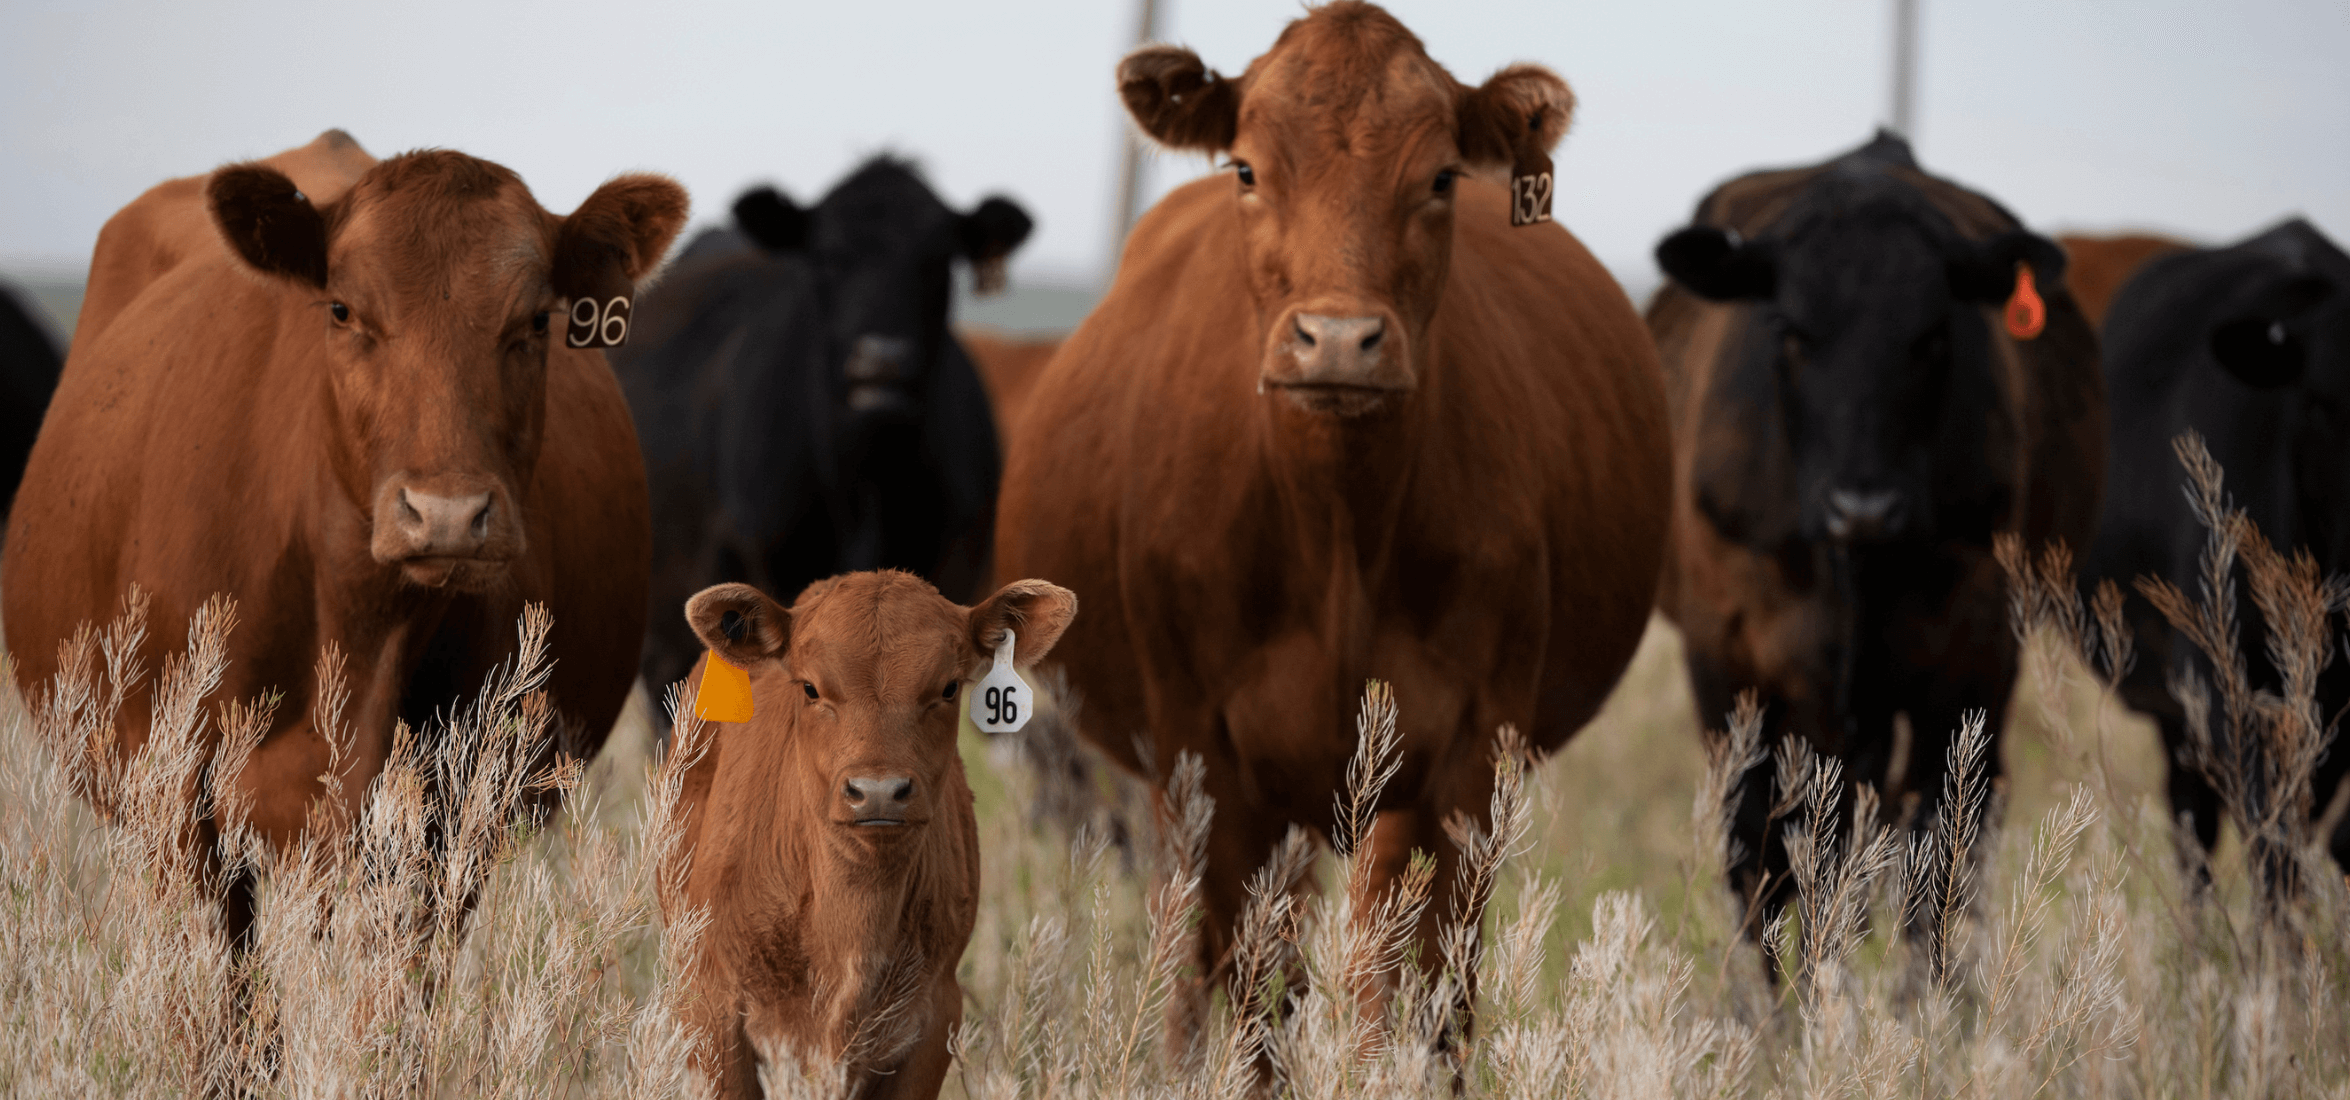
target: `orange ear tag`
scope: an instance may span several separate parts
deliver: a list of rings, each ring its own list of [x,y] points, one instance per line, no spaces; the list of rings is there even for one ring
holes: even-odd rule
[[[697,694],[694,710],[697,717],[709,721],[745,723],[753,718],[754,711],[749,677],[745,670],[732,665],[712,651],[707,654],[707,659]]]
[[[2046,318],[2045,305],[2037,292],[2029,263],[2018,262],[2014,288],[2004,310],[2006,328],[2010,335],[2019,339],[2033,339],[2042,332]]]

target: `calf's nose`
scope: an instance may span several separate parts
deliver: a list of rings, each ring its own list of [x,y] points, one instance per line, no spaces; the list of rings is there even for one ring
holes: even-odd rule
[[[1898,533],[1906,512],[1901,494],[1893,490],[1868,491],[1837,489],[1827,493],[1826,522],[1830,536],[1841,541],[1861,541],[1886,538]]]
[[[1331,384],[1348,384],[1362,381],[1378,366],[1385,335],[1385,318],[1380,316],[1332,317],[1301,313],[1295,316],[1292,347],[1301,368],[1301,382]]]
[[[912,778],[903,776],[854,776],[843,780],[842,798],[854,813],[859,824],[903,823],[916,787]]]
[[[493,494],[484,492],[463,496],[440,495],[410,488],[398,489],[393,519],[412,556],[465,557],[475,556],[489,539],[494,504]]]

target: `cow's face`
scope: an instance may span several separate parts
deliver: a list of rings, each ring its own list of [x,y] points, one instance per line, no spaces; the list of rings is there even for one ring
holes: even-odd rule
[[[946,336],[953,260],[961,258],[973,265],[976,283],[983,292],[1001,281],[1001,266],[1033,226],[1023,209],[1006,198],[989,197],[967,214],[944,205],[907,164],[885,157],[874,159],[842,182],[813,209],[803,210],[771,188],[744,194],[734,208],[739,227],[762,247],[777,253],[802,255],[816,267],[827,328],[828,390],[852,425],[906,423],[917,417]]]
[[[1424,365],[1418,357],[1448,276],[1456,193],[1467,173],[1489,173],[1553,147],[1568,125],[1573,99],[1563,80],[1533,65],[1507,68],[1479,88],[1468,89],[1428,57],[1416,38],[1388,14],[1367,4],[1333,3],[1289,25],[1273,48],[1237,79],[1220,78],[1187,49],[1151,46],[1126,57],[1119,69],[1120,94],[1141,128],[1165,146],[1228,156],[1244,243],[1231,277],[1245,281],[1257,308],[1263,389],[1305,410],[1343,416],[1378,411],[1416,388]]]
[[[651,176],[623,176],[606,183],[566,219],[545,212],[510,170],[463,154],[433,150],[391,158],[373,167],[337,202],[317,208],[283,175],[258,164],[217,171],[207,188],[214,218],[229,243],[252,267],[297,286],[301,301],[290,325],[322,334],[335,441],[331,459],[343,487],[371,518],[369,553],[411,585],[478,588],[496,583],[524,548],[523,499],[541,446],[550,350],[567,338],[568,307],[575,301],[623,296],[658,262],[686,217],[687,196],[674,182]]]
[[[706,647],[738,667],[775,669],[789,678],[780,713],[760,712],[752,720],[764,737],[781,738],[784,774],[777,775],[779,812],[808,816],[784,826],[828,838],[838,852],[870,854],[904,842],[948,808],[938,802],[945,779],[958,760],[956,737],[965,682],[983,674],[1007,626],[1016,632],[1015,664],[1024,670],[1048,653],[1077,611],[1073,592],[1039,581],[1015,581],[975,607],[956,606],[920,578],[894,570],[841,575],[809,586],[788,610],[749,585],[724,583],[689,599],[686,617]]]
[[[2062,276],[2062,253],[2047,240],[2020,230],[1983,243],[1964,241],[1909,185],[1868,173],[1849,179],[1831,172],[1761,240],[1705,225],[1682,230],[1660,244],[1657,257],[1669,275],[1704,298],[1745,303],[1701,426],[1698,458],[1698,503],[1725,536],[1762,545],[1789,538],[1855,544],[1931,538],[1987,543],[2012,499],[2011,423],[1989,309],[2009,297],[2019,260],[2030,262],[2039,286],[2053,290]]]

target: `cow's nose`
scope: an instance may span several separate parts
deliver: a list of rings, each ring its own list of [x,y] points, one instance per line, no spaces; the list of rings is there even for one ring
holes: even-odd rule
[[[1826,524],[1830,537],[1842,541],[1865,541],[1885,538],[1897,533],[1906,512],[1902,495],[1894,490],[1869,491],[1838,489],[1827,493]]]
[[[477,555],[489,537],[494,504],[493,494],[485,492],[464,496],[446,496],[404,487],[397,492],[396,524],[413,557],[469,557]]]
[[[1328,384],[1353,384],[1365,381],[1378,365],[1386,329],[1384,316],[1332,317],[1300,313],[1294,318],[1293,349],[1301,369],[1301,382]]]
[[[859,825],[903,824],[914,793],[915,784],[912,778],[903,776],[860,776],[844,779],[842,795]]]

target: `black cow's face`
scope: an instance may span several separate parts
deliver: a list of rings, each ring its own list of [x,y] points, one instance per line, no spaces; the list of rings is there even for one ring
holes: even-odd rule
[[[1893,191],[1879,182],[1799,206],[1765,239],[1746,240],[1729,231],[1699,225],[1670,236],[1657,250],[1667,273],[1704,297],[1746,304],[1705,417],[1718,423],[1701,437],[1700,448],[1741,451],[1700,456],[1698,502],[1727,537],[1762,544],[1794,539],[1855,544],[1924,539],[1988,543],[2012,495],[2000,453],[2010,432],[1990,306],[2007,299],[2018,259],[2029,259],[2042,285],[2052,285],[2062,270],[2061,253],[2043,239],[2021,231],[1981,244],[1963,240],[1913,193]]]
[[[1026,236],[1032,223],[1018,206],[1003,198],[989,198],[968,215],[945,206],[906,164],[878,157],[842,182],[813,209],[803,210],[773,190],[752,191],[736,204],[735,213],[745,232],[771,251],[803,253],[816,268],[827,329],[828,391],[852,426],[909,423],[918,415],[946,334],[953,261],[959,257],[973,263],[982,289],[997,275],[1005,258]]]

